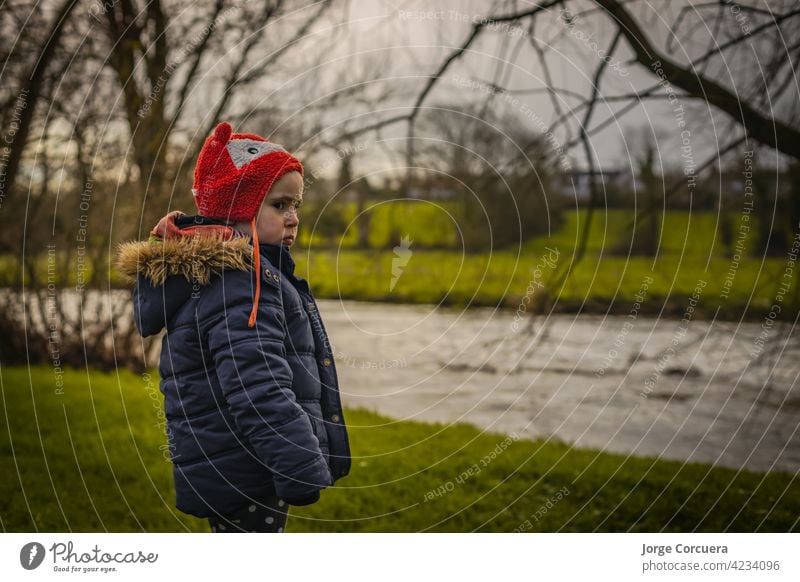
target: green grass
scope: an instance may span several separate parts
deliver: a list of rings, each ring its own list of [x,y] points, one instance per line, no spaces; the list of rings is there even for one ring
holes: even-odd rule
[[[717,216],[710,212],[694,212],[671,210],[662,215],[660,246],[659,253],[673,255],[681,254],[700,257],[708,255],[721,256],[725,251],[719,236],[715,237]],[[603,211],[596,209],[593,214],[591,226],[586,248],[590,254],[606,254],[619,243],[629,247],[630,232],[627,230],[634,215],[633,210],[616,209]],[[586,208],[578,211],[565,211],[565,220],[561,229],[550,237],[535,239],[525,246],[532,250],[540,249],[545,244],[571,250],[576,247],[586,221],[587,213]]]
[[[300,245],[293,250],[299,274],[309,280],[316,295],[321,298],[411,303],[439,303],[456,306],[500,306],[516,311],[528,291],[533,271],[551,249],[559,250],[559,270],[571,261],[587,217],[585,209],[565,212],[565,221],[560,231],[527,241],[520,248],[470,254],[443,248],[457,240],[455,226],[446,211],[455,211],[450,202],[439,205],[417,202],[402,201],[373,205],[369,250],[353,248],[357,233],[352,226],[343,233],[340,250],[314,238],[309,248],[311,224],[302,225]],[[658,258],[613,256],[610,251],[619,246],[632,215],[630,210],[594,211],[585,255],[563,286],[556,286],[552,267],[541,268],[535,280],[549,286],[557,311],[629,313],[645,280],[652,277],[640,314],[682,315],[699,281],[707,281],[693,318],[763,319],[776,300],[787,257],[757,258],[749,253],[758,237],[755,225],[745,241],[746,250],[737,267],[717,234],[717,216],[710,212],[669,211],[664,215]],[[392,288],[394,253],[392,249],[406,234],[412,239],[411,255]],[[777,318],[789,320],[800,305],[800,286],[794,276]],[[10,284],[15,259],[0,256],[0,286]],[[342,209],[350,221],[356,214],[356,204],[347,202]],[[721,294],[730,270],[735,272],[728,294]],[[75,285],[76,268],[67,269],[67,285]],[[42,257],[40,279],[47,280],[47,257]],[[112,269],[112,284],[123,285],[121,277]],[[86,266],[90,275],[91,266],[87,256]]]
[[[692,464],[628,457],[574,449],[557,442],[516,440],[485,464],[481,461],[508,438],[463,425],[449,426],[392,420],[363,410],[346,411],[354,457],[351,474],[323,494],[322,500],[313,506],[293,508],[287,531],[476,531],[499,532],[517,529],[540,531],[799,531],[800,485],[796,477],[785,473],[758,474]],[[0,441],[3,475],[0,497],[0,516],[2,531],[199,531],[208,531],[207,522],[180,514],[174,508],[170,465],[161,454],[167,440],[160,425],[160,395],[155,381],[124,371],[114,374],[66,370],[62,394],[58,394],[51,367],[1,369],[4,430]],[[446,493],[430,494],[440,488]]]
[[[313,230],[313,223],[304,222],[300,230],[299,243],[305,246],[327,246],[350,250],[357,245],[356,222],[370,219],[369,245],[374,249],[386,249],[400,243],[397,237],[407,235],[412,239],[418,248],[461,248],[457,222],[458,204],[451,202],[428,202],[412,200],[368,204],[363,216],[357,216],[357,204],[350,202],[340,204],[330,211],[340,212],[349,226],[337,239],[330,239]],[[726,251],[718,234],[720,218],[713,212],[671,210],[662,215],[660,253],[681,253],[699,256],[709,254],[720,256]],[[595,209],[586,250],[593,253],[606,252],[629,236],[627,229],[634,215],[633,209]],[[524,251],[541,251],[547,245],[571,250],[576,247],[579,236],[585,225],[587,211],[581,207],[577,212],[573,209],[563,210],[564,223],[558,231],[527,241],[523,246]],[[751,223],[753,229],[749,240],[756,240],[756,225]]]
[[[298,273],[308,279],[316,295],[321,298],[414,303],[440,303],[459,306],[501,306],[515,310],[526,294],[532,279],[550,286],[561,310],[572,311],[585,302],[585,311],[596,312],[610,308],[627,313],[646,280],[652,279],[647,288],[647,301],[639,312],[656,314],[665,306],[667,312],[682,313],[699,282],[705,282],[695,317],[710,317],[719,306],[724,316],[738,317],[749,304],[749,317],[763,317],[775,301],[781,276],[786,265],[784,259],[768,259],[762,262],[751,259],[740,260],[727,296],[721,294],[732,263],[719,257],[707,263],[705,257],[664,254],[656,262],[649,258],[586,257],[578,265],[562,287],[554,286],[555,271],[543,262],[544,253],[517,254],[500,252],[464,256],[442,251],[415,251],[391,289],[393,254],[379,251],[314,251],[310,255],[298,250],[294,255],[298,265]],[[799,288],[795,277],[785,298],[781,316],[790,317],[797,304]],[[572,250],[558,247],[561,257],[559,265],[568,260]],[[538,264],[540,275],[532,275]]]
[[[298,242],[305,246],[316,246],[325,245],[344,248],[352,248],[358,245],[358,224],[368,220],[370,225],[368,241],[371,248],[381,249],[392,247],[400,243],[397,237],[407,235],[419,246],[428,247],[455,247],[460,243],[457,225],[458,204],[447,201],[396,200],[384,202],[371,202],[367,204],[362,215],[358,215],[357,203],[351,202],[342,203],[325,211],[339,212],[344,217],[347,228],[336,238],[325,237],[319,231],[315,231],[313,222],[305,222],[300,230]]]
[[[575,311],[580,307],[589,312],[610,311],[628,313],[645,280],[652,277],[641,313],[682,314],[700,281],[706,282],[694,318],[710,318],[718,311],[721,318],[762,318],[774,303],[786,264],[786,257],[759,259],[745,254],[736,266],[717,233],[717,217],[713,213],[670,211],[664,215],[658,258],[613,256],[610,251],[618,245],[632,214],[628,210],[595,211],[585,254],[564,285],[558,288],[554,283],[554,269],[542,265],[542,258],[551,248],[559,251],[559,268],[573,259],[577,242],[586,220],[586,210],[566,213],[563,227],[552,236],[532,239],[518,249],[469,254],[448,250],[431,250],[412,245],[412,254],[392,289],[392,263],[395,256],[391,250],[355,250],[345,246],[340,250],[296,248],[294,252],[300,274],[308,279],[318,297],[410,303],[440,303],[458,306],[501,306],[516,310],[527,293],[533,270],[540,267],[536,280],[550,286],[560,311]],[[793,277],[779,318],[790,317],[794,308],[800,306],[800,288]],[[753,248],[757,235],[755,228],[747,237],[746,248]],[[730,269],[735,273],[727,294],[722,293]],[[410,220],[396,232],[406,235],[416,223]],[[401,206],[408,213],[415,207]],[[430,218],[419,223],[429,226]],[[388,219],[377,222],[385,225]]]

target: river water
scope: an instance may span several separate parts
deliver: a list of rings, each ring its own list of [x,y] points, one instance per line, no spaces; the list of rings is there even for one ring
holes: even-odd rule
[[[520,320],[512,312],[481,308],[460,310],[429,305],[401,305],[363,302],[319,300],[319,307],[331,340],[345,406],[367,408],[401,420],[465,422],[486,430],[529,438],[557,439],[584,448],[765,471],[782,470],[794,473],[800,470],[800,343],[792,323],[745,323],[618,316],[560,315]],[[130,307],[130,293],[120,291],[110,294],[88,293],[82,311],[110,316],[111,306]],[[118,333],[131,324],[130,310],[116,310],[115,329]],[[78,313],[77,296],[65,295],[66,311]],[[35,308],[31,308],[32,323],[42,325]]]
[[[519,322],[513,313],[484,309],[454,310],[431,306],[390,305],[360,302],[320,301],[319,305],[332,342],[345,406],[367,408],[401,420],[466,422],[491,432],[513,433],[526,438],[553,438],[581,447],[640,456],[644,455],[761,471],[778,470],[797,472],[800,468],[800,390],[798,386],[800,339],[793,337],[793,325],[696,321],[619,316],[558,315]]]

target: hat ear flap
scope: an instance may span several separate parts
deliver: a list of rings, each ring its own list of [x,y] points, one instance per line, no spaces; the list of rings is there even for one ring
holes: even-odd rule
[[[223,144],[227,144],[230,139],[232,132],[232,126],[227,122],[223,122],[218,124],[214,132],[214,136],[215,140]]]

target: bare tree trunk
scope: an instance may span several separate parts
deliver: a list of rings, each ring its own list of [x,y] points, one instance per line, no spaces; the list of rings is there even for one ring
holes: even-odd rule
[[[3,142],[10,145],[10,150],[5,164],[0,163],[0,172],[4,173],[6,188],[11,189],[14,183],[31,128],[36,106],[42,94],[45,74],[55,55],[66,22],[77,5],[79,0],[66,0],[57,13],[47,37],[47,41],[34,65],[30,76],[23,86],[21,95],[17,97],[21,100],[20,107],[15,107],[15,111],[19,111],[19,118],[15,133],[7,135]]]

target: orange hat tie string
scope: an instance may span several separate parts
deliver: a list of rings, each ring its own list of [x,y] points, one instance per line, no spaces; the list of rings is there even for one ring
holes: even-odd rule
[[[260,293],[260,281],[261,277],[260,266],[260,256],[259,241],[256,226],[256,217],[251,218],[251,225],[253,241],[254,264],[256,276],[256,282],[255,295],[253,301],[253,305],[248,324],[250,328],[254,327],[256,321],[258,309]]]

